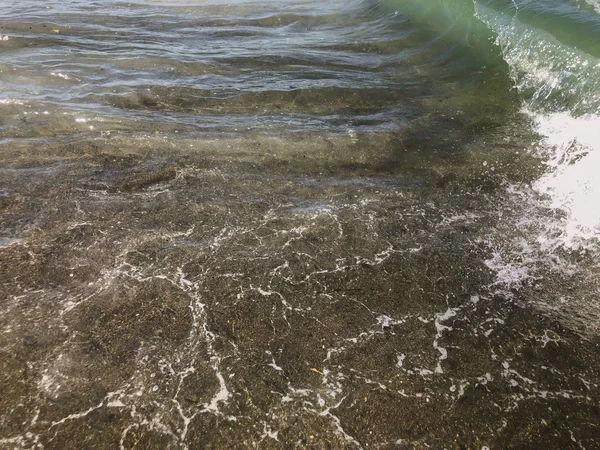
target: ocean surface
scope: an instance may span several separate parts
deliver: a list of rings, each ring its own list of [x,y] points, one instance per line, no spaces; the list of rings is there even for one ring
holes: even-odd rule
[[[599,449],[600,437],[600,3],[596,0],[213,0],[58,1],[0,0],[0,449]]]

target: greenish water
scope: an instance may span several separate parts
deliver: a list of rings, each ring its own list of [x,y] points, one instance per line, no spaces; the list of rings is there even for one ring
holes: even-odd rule
[[[598,238],[600,186],[594,169],[600,165],[600,18],[595,1],[340,0],[67,2],[3,1],[0,19],[0,393],[0,448],[245,449],[596,448],[599,444]]]

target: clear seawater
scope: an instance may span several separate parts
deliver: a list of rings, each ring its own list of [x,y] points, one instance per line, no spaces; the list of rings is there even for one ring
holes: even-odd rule
[[[600,387],[598,244],[600,225],[600,5],[597,0],[231,0],[62,1],[0,0],[0,412],[0,448],[195,449],[360,449],[480,449],[599,448]]]

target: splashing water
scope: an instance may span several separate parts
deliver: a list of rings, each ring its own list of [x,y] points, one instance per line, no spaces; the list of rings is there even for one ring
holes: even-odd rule
[[[597,56],[597,46],[585,44],[584,38],[580,48],[563,44],[559,26],[555,30],[546,24],[568,19],[575,12],[567,8],[562,17],[558,14],[538,23],[523,15],[518,3],[523,3],[526,13],[530,2],[515,2],[516,8],[514,13],[509,10],[499,12],[476,2],[477,16],[497,34],[496,42],[501,48],[505,59],[509,65],[516,87],[523,99],[524,111],[532,118],[534,129],[542,136],[536,152],[545,159],[547,171],[534,185],[535,190],[548,198],[551,207],[565,212],[561,220],[562,232],[549,247],[577,248],[597,237],[600,224],[600,182],[594,171],[600,161],[600,62]],[[541,236],[539,240],[549,240],[550,236]]]

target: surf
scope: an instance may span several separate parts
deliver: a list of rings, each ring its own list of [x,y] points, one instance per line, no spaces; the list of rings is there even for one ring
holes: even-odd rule
[[[492,61],[495,56],[501,57],[508,67],[510,77],[520,99],[522,111],[531,118],[532,128],[541,136],[537,145],[528,150],[540,157],[546,166],[545,172],[533,185],[534,191],[546,200],[551,207],[561,211],[562,217],[552,230],[537,239],[545,242],[546,249],[590,247],[600,236],[600,180],[593,169],[600,161],[600,19],[595,2],[508,0],[449,0],[435,1],[387,0],[379,5],[390,11],[397,11],[409,20],[418,22],[440,34],[441,38],[452,42],[468,44],[474,58],[480,58],[483,64]]]

